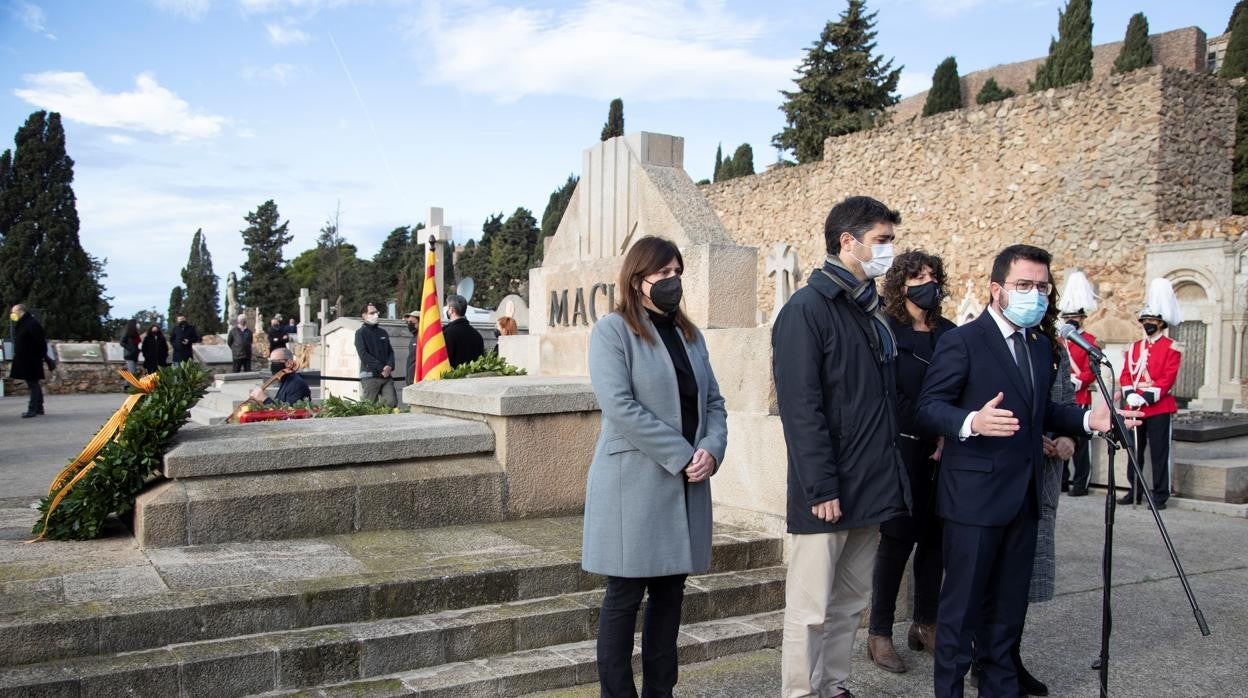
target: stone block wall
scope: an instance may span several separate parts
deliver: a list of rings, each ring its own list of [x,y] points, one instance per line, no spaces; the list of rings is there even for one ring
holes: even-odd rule
[[[828,140],[823,161],[705,186],[704,192],[735,242],[764,250],[781,241],[793,244],[806,270],[820,263],[825,254],[822,223],[831,205],[851,194],[869,194],[902,211],[898,249],[922,248],[943,257],[949,277],[950,311],[969,279],[984,298],[992,257],[1004,246],[1023,241],[1052,251],[1059,283],[1065,270],[1082,268],[1100,288],[1109,315],[1133,313],[1143,302],[1145,245],[1158,241],[1162,227],[1173,237],[1205,233],[1173,223],[1184,218],[1222,218],[1230,215],[1231,156],[1234,139],[1234,88],[1221,79],[1170,68],[1155,67],[899,124]],[[758,259],[758,308],[768,313],[772,304],[772,283],[764,277],[765,259]]]
[[[1206,34],[1198,27],[1189,27],[1150,36],[1149,41],[1153,51],[1155,65],[1178,68],[1194,72],[1205,72],[1207,63]],[[1012,89],[1019,95],[1027,94],[1038,67],[1046,59],[1042,57],[1025,61],[1002,65],[962,75],[960,81],[964,106],[975,106],[975,98],[989,78],[995,79],[1002,89]],[[1122,41],[1093,46],[1093,78],[1097,79],[1110,75],[1115,61],[1122,47]],[[895,122],[920,116],[927,98],[927,91],[902,99],[891,111]]]

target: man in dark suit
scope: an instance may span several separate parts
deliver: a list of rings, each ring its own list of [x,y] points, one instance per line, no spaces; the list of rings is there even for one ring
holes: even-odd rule
[[[978,683],[981,697],[1021,695],[1011,650],[1022,629],[1035,550],[1045,431],[1077,435],[1110,430],[1109,408],[1101,403],[1091,414],[1074,405],[1057,405],[1048,398],[1055,374],[1049,321],[1043,331],[1038,327],[1046,316],[1056,317],[1048,302],[1052,289],[1049,253],[1033,246],[1015,245],[1005,248],[994,261],[990,282],[991,304],[975,321],[946,333],[939,341],[918,402],[918,418],[925,427],[946,436],[937,486],[937,514],[943,519],[945,576],[938,613],[934,676],[935,695],[941,698],[963,696],[963,678],[970,664],[972,639],[983,670]]]
[[[467,300],[456,293],[446,296],[445,306],[446,316],[449,321],[443,328],[443,334],[450,366],[454,368],[478,358],[484,354],[484,340],[480,333],[466,320]]]

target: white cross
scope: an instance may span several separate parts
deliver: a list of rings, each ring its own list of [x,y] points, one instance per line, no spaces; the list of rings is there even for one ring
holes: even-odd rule
[[[801,278],[801,274],[798,257],[792,246],[786,243],[778,243],[772,246],[772,251],[766,260],[766,273],[768,277],[775,277],[775,294],[771,318],[773,323],[781,308],[794,293]]]

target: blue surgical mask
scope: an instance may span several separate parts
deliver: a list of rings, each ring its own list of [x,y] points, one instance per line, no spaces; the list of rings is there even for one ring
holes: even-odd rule
[[[1029,328],[1034,327],[1040,323],[1048,308],[1048,297],[1035,290],[1024,292],[1010,290],[1008,298],[1008,306],[1002,310],[1004,316],[1015,325],[1021,328]]]

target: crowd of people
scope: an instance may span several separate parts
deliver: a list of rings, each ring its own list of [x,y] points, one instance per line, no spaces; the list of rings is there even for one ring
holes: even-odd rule
[[[828,258],[779,311],[772,328],[773,376],[787,450],[787,576],[782,648],[782,696],[848,697],[855,632],[871,598],[867,657],[884,671],[908,671],[893,642],[897,597],[906,563],[914,555],[914,607],[906,644],[933,654],[935,696],[962,696],[968,672],[984,696],[1048,695],[1048,686],[1027,671],[1020,651],[1028,605],[1053,598],[1056,510],[1060,493],[1087,495],[1090,437],[1111,429],[1111,406],[1091,399],[1092,372],[1086,352],[1060,338],[1058,325],[1069,322],[1087,343],[1097,340],[1080,326],[1096,308],[1091,285],[1082,274],[1070,273],[1064,294],[1055,289],[1049,252],[1023,243],[1004,248],[992,262],[986,307],[975,320],[957,327],[940,313],[947,283],[943,259],[916,249],[895,255],[901,214],[870,197],[850,197],[831,208],[823,228]],[[625,254],[617,286],[624,294],[614,311],[593,325],[589,350],[590,377],[603,417],[587,479],[582,568],[608,577],[599,617],[597,660],[601,696],[637,696],[631,662],[634,630],[642,598],[648,596],[641,625],[641,696],[671,696],[677,681],[677,639],[685,579],[710,569],[711,529],[710,478],[717,472],[727,445],[726,413],[702,335],[681,309],[683,258],[674,243],[645,236]],[[1134,483],[1127,502],[1147,485],[1161,508],[1169,491],[1169,418],[1179,353],[1161,331],[1177,321],[1177,302],[1158,287],[1139,317],[1145,337],[1130,348],[1121,379],[1126,400],[1117,410],[1129,429],[1144,425],[1138,449],[1152,448],[1154,483]]]

